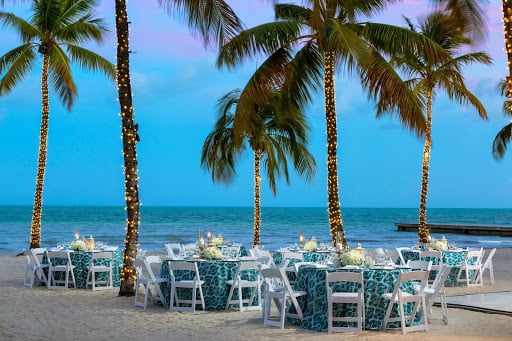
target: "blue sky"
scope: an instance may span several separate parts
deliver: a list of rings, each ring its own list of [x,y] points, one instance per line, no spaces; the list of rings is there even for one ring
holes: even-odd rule
[[[140,179],[140,197],[142,205],[203,206],[253,206],[252,154],[248,152],[238,166],[238,176],[230,186],[212,183],[210,175],[200,168],[200,151],[205,138],[213,127],[216,115],[215,106],[217,99],[230,90],[243,86],[259,61],[252,60],[233,70],[216,70],[215,53],[204,49],[202,42],[190,35],[185,25],[179,20],[163,13],[156,1],[135,1],[128,2],[128,12],[131,22],[131,74],[135,115],[141,140],[137,147]],[[495,135],[509,120],[501,114],[502,98],[498,96],[494,86],[508,73],[503,42],[501,1],[492,0],[487,8],[489,36],[480,48],[494,57],[494,66],[472,66],[464,71],[468,85],[486,106],[489,121],[480,120],[475,111],[452,103],[442,94],[437,97],[433,110],[433,140],[428,207],[509,208],[512,191],[512,156],[507,154],[502,162],[492,159],[491,146]],[[47,170],[44,191],[44,205],[124,205],[124,182],[121,138],[121,123],[115,85],[99,74],[87,73],[75,68],[74,75],[80,93],[71,113],[67,112],[54,94],[50,93],[50,122]],[[376,119],[373,106],[361,89],[357,79],[339,73],[336,80],[339,139],[339,166],[340,196],[342,207],[418,207],[423,142],[402,128],[392,116]],[[40,66],[11,93],[0,98],[0,205],[32,205],[35,182],[41,109],[40,90]],[[323,97],[320,92],[307,113],[311,127],[310,148],[318,163],[317,175],[312,183],[307,184],[292,176],[291,186],[279,182],[277,197],[273,197],[263,178],[262,206],[326,206],[326,151]],[[269,2],[262,0],[229,1],[248,27],[272,20],[273,12]],[[401,14],[414,18],[427,8],[423,1],[407,0],[390,7],[377,21],[403,25]],[[97,12],[110,24],[111,32],[103,47],[90,46],[115,63],[114,1],[103,1]],[[13,33],[3,29],[0,38],[0,55],[20,43]],[[6,2],[4,10],[28,18],[27,12]]]

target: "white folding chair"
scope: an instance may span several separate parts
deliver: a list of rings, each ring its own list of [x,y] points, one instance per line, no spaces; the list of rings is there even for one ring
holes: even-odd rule
[[[432,285],[424,288],[424,293],[427,309],[430,317],[432,313],[432,307],[435,301],[435,300],[439,298],[442,312],[443,320],[446,325],[448,322],[448,313],[444,289],[446,280],[452,268],[445,264],[443,264],[438,272]]]
[[[386,329],[388,324],[392,322],[400,322],[402,333],[405,334],[410,331],[428,331],[428,326],[427,311],[423,291],[428,279],[428,271],[412,271],[408,272],[401,272],[397,280],[397,282],[392,293],[386,293],[381,296],[389,302],[381,329]],[[404,291],[403,287],[414,284],[415,283],[420,283],[419,290],[411,290],[411,292]],[[390,317],[395,304],[398,305],[399,317]],[[412,303],[412,310],[409,315],[405,315],[404,305],[410,304],[408,303]],[[421,319],[417,322],[415,322],[417,313],[420,307],[422,308],[421,315]]]
[[[238,305],[240,312],[246,311],[257,310],[261,311],[261,289],[262,283],[260,271],[261,263],[250,261],[245,262],[241,262],[237,269],[236,273],[233,280],[228,280],[227,284],[230,288],[226,305],[225,310],[229,310],[230,305]],[[250,289],[249,297],[245,298],[243,296],[243,288]],[[236,289],[238,298],[233,299],[233,295]],[[257,305],[254,305],[255,298],[257,301]],[[255,279],[247,279],[251,277]],[[256,278],[253,277],[256,273]],[[246,306],[243,306],[245,302]]]
[[[301,319],[303,314],[302,310],[296,298],[308,294],[304,291],[292,290],[284,269],[262,268],[261,272],[264,283],[264,301],[263,318],[264,326],[275,326],[284,329],[285,319],[287,317]],[[276,320],[271,317],[271,304],[273,300],[276,305],[279,313],[279,320]],[[292,307],[295,311],[291,311]]]
[[[190,244],[184,244],[183,247],[183,251],[185,256],[188,257],[198,253],[197,246],[197,245],[193,243],[188,243]]]
[[[478,280],[483,283],[483,277],[487,269],[489,271],[490,283],[491,285],[494,284],[494,280],[493,265],[492,261],[495,253],[497,249],[493,248],[490,252],[486,259],[483,263],[481,271],[479,275],[482,277]]]
[[[161,260],[159,256],[148,256],[134,259],[134,264],[137,271],[137,278],[135,296],[134,305],[146,309],[148,300],[150,297],[153,303],[160,302],[164,307],[168,307],[161,288],[161,284],[169,282],[166,278],[164,278],[157,272],[161,267]],[[142,301],[138,300],[140,295],[142,295]],[[140,287],[144,288],[142,292],[140,292]]]
[[[24,254],[27,260],[25,278],[24,282],[24,286],[32,288],[36,281],[41,284],[44,283],[47,287],[47,279],[46,275],[44,271],[48,266],[48,264],[42,264],[42,259],[38,258],[47,251],[46,248],[34,248],[24,250]]]
[[[165,243],[164,245],[166,249],[167,255],[170,259],[175,260],[179,260],[184,258],[184,252],[183,245],[179,243]]]
[[[73,287],[76,288],[76,284],[74,272],[75,266],[71,263],[70,252],[66,251],[47,251],[48,267],[48,289],[63,289],[67,290],[69,286],[69,275],[71,274],[72,281]],[[55,273],[59,273],[62,275],[58,278],[55,278]],[[64,275],[64,279],[60,278]]]
[[[407,266],[411,268],[412,271],[426,271],[430,273],[430,272],[432,269],[432,261],[420,260],[410,260],[407,262]]]
[[[293,280],[289,280],[291,285],[295,283],[295,279],[297,275],[297,269],[294,265],[294,263],[299,262],[301,263],[304,262],[304,257],[303,253],[297,252],[293,252],[285,251],[283,252],[282,253],[282,257],[283,261],[288,260],[292,264],[287,266],[286,271],[288,273],[292,273],[294,274],[292,278],[294,278]]]
[[[364,322],[364,291],[363,274],[354,272],[326,272],[326,282],[328,309],[328,333],[337,332],[353,332],[362,333]],[[357,304],[357,312],[356,316],[333,316],[333,304]],[[345,327],[337,327],[333,326],[333,322],[347,322],[352,324],[352,326]],[[343,282],[343,284],[338,286],[339,288],[346,289],[341,291],[336,290],[335,282]],[[346,290],[352,286],[357,286],[357,291]],[[354,321],[357,325],[353,326]]]
[[[396,250],[398,254],[400,260],[400,264],[402,265],[406,265],[407,264],[407,260],[406,262],[402,252],[405,251],[410,251],[411,249],[407,247],[397,247]]]
[[[254,248],[253,251],[255,256],[255,260],[260,263],[265,264],[271,267],[275,267],[276,266],[273,259],[271,252],[267,250],[263,250],[259,248]]]
[[[197,303],[197,291],[199,294],[200,302],[203,310],[205,310],[205,305],[202,287],[204,281],[200,279],[197,263],[184,261],[169,261],[169,269],[171,280],[171,286],[169,310],[176,311],[190,311],[195,312],[195,308]],[[191,299],[180,299],[177,290],[179,288],[184,288],[191,289]],[[176,280],[176,271],[187,271],[192,278],[190,279]],[[191,306],[183,306],[180,304],[188,304]]]
[[[481,275],[482,269],[483,247],[478,250],[469,250],[465,256],[463,263],[459,266],[459,270],[457,276],[457,282],[466,282],[467,287],[482,286],[483,284],[482,277]],[[462,278],[462,274],[464,274],[464,278]]]
[[[432,261],[431,271],[435,271],[436,274],[440,269],[443,264],[442,253],[441,251],[433,250],[428,250],[424,251],[420,251],[419,254],[419,259],[422,260]],[[430,282],[434,281],[432,280],[433,281],[428,281]]]
[[[233,246],[228,246],[223,248],[222,251],[224,257],[227,258],[236,258],[240,257],[241,246],[237,245]]]
[[[113,288],[112,272],[112,268],[114,259],[114,252],[93,252],[91,255],[88,271],[86,282],[86,288],[90,284],[93,291],[100,290],[109,289]],[[96,274],[100,274],[97,279]]]

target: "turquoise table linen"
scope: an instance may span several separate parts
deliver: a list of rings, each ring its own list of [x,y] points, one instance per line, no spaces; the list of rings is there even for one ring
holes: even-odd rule
[[[334,268],[320,269],[312,267],[304,266],[299,269],[297,276],[297,280],[294,285],[294,289],[307,291],[307,295],[303,307],[303,316],[300,322],[301,328],[318,331],[327,331],[327,309],[326,272],[343,271],[363,271],[364,282],[365,316],[365,329],[381,329],[388,304],[386,300],[382,298],[382,294],[393,291],[399,275],[402,271],[410,271],[410,269],[346,269]],[[352,316],[356,315],[355,306],[345,306],[342,308],[335,305],[334,313]],[[401,289],[413,293],[414,288],[410,285]],[[398,310],[395,308],[391,316],[398,316]],[[389,323],[388,328],[394,325]],[[358,290],[354,286],[353,291]],[[396,322],[395,327],[400,326]]]
[[[93,251],[68,251],[70,254],[71,262],[75,267],[74,272],[76,284],[76,287],[80,289],[86,289],[88,269],[91,257]],[[120,287],[120,276],[121,268],[123,263],[122,254],[123,253],[119,250],[114,251],[114,261],[112,267],[112,283],[114,287]],[[107,277],[107,273],[96,273],[96,281],[103,281]],[[108,261],[103,259],[99,259],[95,261],[97,265],[107,265]],[[49,263],[45,252],[42,261],[45,264]]]
[[[237,269],[241,261],[227,261],[205,260],[198,260],[197,263],[200,277],[204,282],[202,287],[206,310],[224,310],[226,305],[230,287],[226,284],[228,280],[233,280]],[[168,279],[168,283],[162,284],[162,290],[164,294],[166,302],[170,302],[170,296],[171,282],[168,262],[172,260],[164,260],[162,263],[161,276]],[[178,289],[178,295],[184,295],[190,297],[190,289]],[[176,273],[177,280],[191,279],[193,278],[186,278],[187,273]],[[246,278],[252,280],[256,278],[257,274],[253,271],[252,273],[248,271],[247,277],[254,276],[251,278]],[[247,288],[242,292],[245,298],[246,290],[252,290]]]
[[[457,282],[458,267],[463,264],[467,251],[465,250],[447,250],[442,252],[442,262],[452,268],[445,282],[445,287],[452,287],[457,286],[464,285],[465,282]],[[419,250],[405,250],[401,252],[405,261],[412,260],[419,260]],[[435,278],[436,272],[438,271],[432,271],[430,279]],[[437,259],[433,259],[433,263],[435,266],[438,261]]]

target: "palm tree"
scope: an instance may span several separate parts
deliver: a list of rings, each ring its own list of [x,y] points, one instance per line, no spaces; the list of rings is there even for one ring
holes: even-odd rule
[[[502,128],[497,134],[493,142],[492,151],[493,156],[495,160],[500,160],[504,157],[508,144],[512,137],[512,122],[510,122]],[[510,91],[509,87],[510,83],[507,81],[503,81],[498,84],[498,90],[502,96],[506,96]],[[502,108],[502,112],[507,116],[512,116],[512,101],[508,99],[504,101]]]
[[[471,46],[473,41],[447,11],[438,10],[433,12],[424,18],[420,19],[420,30],[423,35],[438,43],[440,47],[444,49],[451,58],[445,59],[433,59],[423,54],[421,50],[398,57],[394,56],[393,61],[407,76],[411,77],[408,83],[413,92],[420,102],[424,103],[426,111],[426,131],[424,144],[421,188],[419,214],[419,243],[427,243],[430,232],[427,224],[426,209],[430,160],[432,139],[431,133],[432,121],[432,105],[437,89],[445,91],[450,99],[456,101],[462,105],[470,105],[474,107],[482,119],[488,119],[485,108],[475,95],[466,87],[462,73],[462,67],[472,63],[492,64],[492,59],[484,52],[479,52],[457,55],[461,48]],[[411,30],[416,31],[415,27],[410,20],[406,19]]]
[[[121,276],[120,296],[130,296],[135,294],[136,270],[132,260],[136,259],[138,244],[138,229],[140,218],[140,204],[139,200],[136,144],[139,139],[137,132],[138,125],[135,123],[131,92],[129,58],[129,22],[126,4],[126,0],[115,0],[116,16],[117,48],[117,76],[119,101],[121,110],[126,202],[127,218],[127,226],[125,242],[123,269]],[[167,12],[185,15],[189,26],[192,31],[200,34],[206,45],[217,43],[221,44],[230,37],[241,29],[241,24],[232,9],[223,0],[157,0]]]
[[[260,188],[261,177],[260,172],[260,166],[263,161],[271,191],[276,195],[276,181],[282,174],[289,185],[288,158],[292,160],[294,167],[298,174],[308,181],[312,180],[315,172],[316,163],[313,157],[307,149],[308,140],[307,135],[309,128],[301,111],[285,104],[282,93],[278,90],[273,91],[272,95],[265,97],[265,102],[261,102],[258,98],[251,100],[241,94],[244,92],[237,89],[228,93],[219,100],[219,116],[214,129],[206,138],[202,149],[201,166],[211,172],[213,181],[231,182],[236,174],[236,163],[248,146],[254,152],[254,232],[253,247],[260,244],[261,217]],[[252,116],[252,124],[243,129],[236,129],[234,124],[240,112]]]
[[[125,195],[127,218],[127,224],[125,241],[123,266],[121,274],[121,281],[120,285],[119,296],[131,296],[135,294],[136,270],[133,261],[136,258],[138,246],[138,229],[140,221],[140,207],[138,183],[138,163],[136,149],[136,143],[140,140],[137,131],[139,126],[135,123],[130,79],[129,56],[130,51],[129,44],[129,23],[126,5],[126,0],[115,0],[116,19],[117,53],[117,77],[118,99],[120,106],[122,126],[123,155],[124,159],[125,191]]]
[[[30,72],[37,60],[38,53],[42,58],[42,114],[36,183],[31,226],[30,248],[40,247],[41,231],[42,203],[43,187],[46,168],[49,115],[49,79],[52,86],[69,112],[77,95],[77,90],[71,70],[71,61],[83,68],[93,71],[102,71],[108,78],[115,79],[115,68],[113,64],[96,53],[81,46],[88,41],[102,43],[104,34],[107,30],[102,19],[94,17],[93,10],[97,5],[97,1],[91,0],[78,0],[73,2],[50,0],[34,0],[31,9],[33,16],[29,22],[11,13],[0,12],[0,22],[4,25],[12,28],[19,34],[22,44],[6,53],[0,57],[0,74],[4,75],[0,82],[0,95],[9,93]]]
[[[275,9],[277,21],[260,25],[244,31],[223,46],[216,65],[233,67],[246,57],[274,53],[281,49],[295,52],[293,59],[289,64],[289,76],[284,90],[298,105],[312,100],[311,91],[320,88],[323,80],[327,134],[328,210],[331,236],[334,244],[339,235],[344,249],[348,248],[344,233],[339,201],[337,157],[337,132],[334,77],[335,70],[343,66],[351,73],[357,73],[370,98],[375,99],[384,97],[389,99],[377,107],[377,116],[387,113],[397,113],[399,118],[406,127],[421,135],[425,124],[420,105],[382,54],[403,53],[407,49],[417,49],[421,46],[425,47],[430,57],[434,58],[443,53],[422,36],[404,28],[370,22],[358,23],[355,19],[380,12],[386,4],[385,0],[364,1],[322,0],[304,0],[309,7],[304,7],[292,4],[276,4]]]

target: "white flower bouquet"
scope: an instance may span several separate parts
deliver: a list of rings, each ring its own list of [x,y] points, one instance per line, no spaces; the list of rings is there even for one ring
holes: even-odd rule
[[[79,239],[77,240],[73,240],[75,241],[71,242],[69,246],[71,250],[78,251],[84,251],[88,248],[87,247],[84,241]]]
[[[304,251],[312,252],[317,251],[317,243],[316,239],[312,239],[310,240],[305,242],[303,248]]]
[[[221,260],[223,259],[223,255],[222,252],[215,247],[207,247],[203,249],[201,253],[201,258],[209,260]]]
[[[362,266],[365,264],[365,260],[364,256],[359,253],[360,252],[354,250],[350,250],[350,251],[343,252],[339,254],[339,262],[341,267],[349,265]]]
[[[209,240],[209,244],[211,244],[217,246],[223,245],[224,243],[223,237],[220,235],[218,236],[214,236]]]
[[[434,239],[429,243],[429,247],[434,250],[439,251],[446,251],[447,249],[447,245],[440,241]]]

